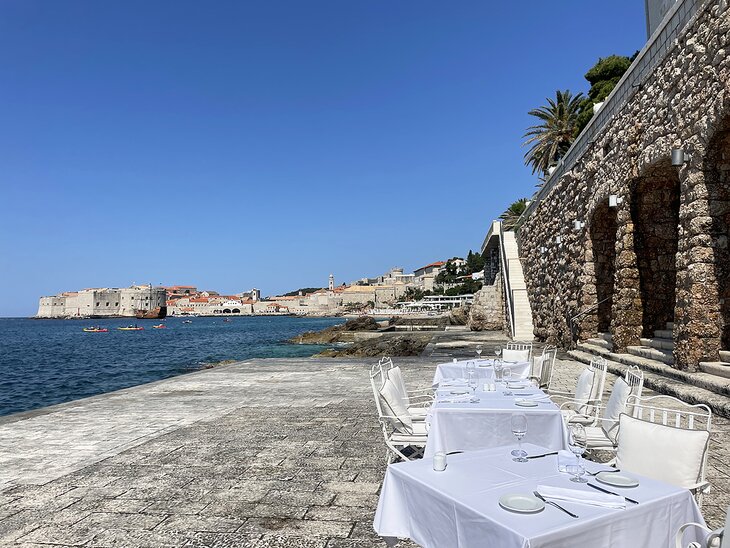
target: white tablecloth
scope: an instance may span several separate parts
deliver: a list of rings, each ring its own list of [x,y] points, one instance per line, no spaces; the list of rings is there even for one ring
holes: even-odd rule
[[[539,484],[593,491],[589,486],[572,483],[567,474],[558,473],[555,455],[522,463],[513,462],[506,447],[449,456],[446,471],[433,472],[431,459],[392,464],[388,467],[374,521],[374,529],[380,536],[409,538],[425,548],[479,548],[488,547],[511,548],[645,548],[674,546],[673,538],[680,525],[689,522],[705,523],[690,491],[638,476],[640,486],[629,489],[602,486],[640,501],[640,505],[628,504],[625,510],[611,509],[564,501],[559,504],[580,516],[575,519],[550,506],[536,514],[519,514],[502,509],[498,503],[499,496],[509,493],[531,494]],[[524,447],[531,455],[545,452],[546,448],[529,445]],[[605,466],[587,462],[589,470],[600,470]],[[688,531],[686,536],[688,543],[693,533]]]
[[[467,379],[467,373],[466,367],[467,361],[463,360],[461,361],[444,363],[437,365],[433,381],[434,386],[445,380],[452,379]],[[484,360],[468,360],[476,363],[475,372],[476,377],[482,382],[494,379],[493,360],[482,359]],[[513,378],[518,379],[523,379],[528,377],[530,373],[530,362],[504,362],[504,367],[510,369]]]
[[[425,456],[431,456],[438,451],[446,451],[483,449],[518,443],[511,430],[511,418],[514,413],[525,413],[528,422],[527,433],[522,441],[546,447],[553,451],[567,448],[566,429],[559,408],[547,399],[542,391],[534,387],[523,389],[511,389],[512,396],[504,396],[505,386],[498,383],[496,392],[482,392],[478,390],[475,395],[481,400],[477,403],[439,403],[439,400],[453,398],[449,389],[437,389],[437,397],[427,417],[430,424],[425,452]],[[519,407],[514,402],[521,398],[539,401],[536,407]]]

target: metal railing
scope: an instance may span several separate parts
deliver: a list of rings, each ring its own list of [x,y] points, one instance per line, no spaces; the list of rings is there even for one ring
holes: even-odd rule
[[[515,335],[515,317],[514,304],[512,296],[512,292],[510,287],[509,272],[509,263],[507,259],[504,243],[504,233],[502,223],[499,221],[499,245],[502,267],[502,275],[506,304],[508,318],[510,323],[510,333],[513,338]]]
[[[571,324],[577,323],[578,318],[582,319],[586,315],[597,309],[602,304],[607,301],[612,299],[612,296],[611,296],[604,299],[593,305],[587,309],[579,313],[574,316],[569,320]]]
[[[585,152],[595,143],[600,133],[621,110],[632,96],[638,92],[657,66],[674,46],[680,34],[694,17],[705,10],[712,0],[677,0],[657,29],[652,35],[598,111],[579,135],[540,189],[533,196],[530,203],[517,222],[519,226],[531,215],[539,202],[545,198],[565,173],[572,169]]]

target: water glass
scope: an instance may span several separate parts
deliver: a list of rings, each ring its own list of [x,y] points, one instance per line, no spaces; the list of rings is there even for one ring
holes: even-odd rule
[[[566,466],[566,472],[574,476],[570,478],[570,481],[578,483],[585,483],[589,481],[582,477],[586,470],[583,465],[579,463],[574,463]]]
[[[495,382],[501,382],[502,380],[503,368],[503,364],[499,361],[495,361],[494,368],[494,374]]]
[[[483,350],[482,345],[477,345],[476,348],[476,353],[478,357],[478,359],[481,359],[482,352]]]
[[[527,416],[523,413],[517,413],[512,415],[511,420],[511,426],[513,435],[518,439],[518,449],[511,451],[511,455],[515,457],[513,460],[517,462],[528,462],[526,450],[525,452],[522,448],[521,443],[522,438],[527,434]]]
[[[585,452],[587,439],[585,429],[582,424],[574,423],[568,424],[569,434],[568,444],[571,452],[575,455],[576,459],[575,466],[583,471],[579,473],[575,473],[571,481],[582,483],[588,482],[587,480],[582,478],[582,474],[586,471],[585,470],[581,462],[581,455]]]

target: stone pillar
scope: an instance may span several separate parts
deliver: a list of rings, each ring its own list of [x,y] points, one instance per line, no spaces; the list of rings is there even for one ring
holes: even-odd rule
[[[715,253],[712,234],[713,224],[709,204],[710,195],[704,173],[696,167],[689,165],[680,171],[681,192],[679,238],[676,262],[677,266],[675,325],[673,334],[675,346],[675,367],[696,372],[700,361],[718,361],[721,336],[721,309],[715,265]]]
[[[634,226],[631,214],[631,195],[625,195],[622,203],[618,205],[617,224],[615,271],[611,329],[614,352],[625,352],[627,346],[640,344],[640,339],[642,331],[642,302],[640,288],[640,280],[636,252],[634,246]]]

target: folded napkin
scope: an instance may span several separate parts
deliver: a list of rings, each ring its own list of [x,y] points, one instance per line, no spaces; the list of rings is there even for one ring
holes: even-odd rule
[[[590,491],[556,487],[544,485],[538,485],[536,490],[545,498],[563,501],[572,502],[616,509],[624,509],[626,506],[626,501],[622,497],[615,495],[605,494],[598,491]]]
[[[439,385],[440,386],[448,387],[449,386],[464,385],[468,383],[467,379],[459,378],[455,378],[453,379],[448,379],[440,382]]]
[[[496,384],[494,383],[485,383],[483,386],[483,391],[486,392],[492,392],[496,391]]]

